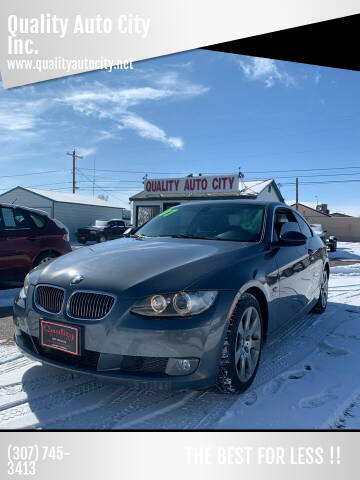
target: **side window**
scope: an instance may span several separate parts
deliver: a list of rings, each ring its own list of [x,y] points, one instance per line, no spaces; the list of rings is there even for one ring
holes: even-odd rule
[[[45,227],[46,224],[46,220],[42,217],[38,215],[31,213],[29,215],[31,219],[37,228],[41,229]]]
[[[28,218],[27,213],[22,210],[17,208],[15,209],[4,207],[2,209],[2,220],[0,223],[1,228],[6,229],[26,229],[30,228],[30,223]]]
[[[311,238],[312,236],[312,232],[310,228],[303,218],[299,215],[297,214],[296,216],[300,227],[301,233],[303,233],[307,238]]]
[[[14,209],[14,217],[17,229],[27,229],[31,227],[27,212],[24,211],[20,209]]]
[[[280,234],[286,231],[296,231],[300,232],[299,225],[294,215],[290,210],[284,209],[277,209],[275,213],[274,223],[273,240],[278,241],[280,237]]]

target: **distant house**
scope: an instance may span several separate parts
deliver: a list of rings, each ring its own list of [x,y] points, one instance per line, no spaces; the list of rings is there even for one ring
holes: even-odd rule
[[[319,223],[321,224],[324,219],[325,218],[329,218],[332,216],[328,213],[325,213],[320,210],[316,209],[313,208],[306,204],[300,203],[298,203],[298,210],[301,215],[303,215],[310,224],[312,223],[314,224]],[[295,203],[290,205],[294,208],[297,208]]]
[[[360,218],[350,216],[343,214],[334,214],[324,213],[321,211],[313,208],[308,205],[302,203],[298,203],[298,210],[310,224],[321,224],[323,228],[327,231],[327,234],[335,236],[338,240],[343,241],[360,242]],[[292,203],[291,207],[296,208],[296,204]]]
[[[335,212],[336,213],[331,213],[331,216],[334,217],[353,217],[349,215],[343,213]]]
[[[60,220],[69,230],[71,239],[75,238],[74,233],[77,228],[90,224],[96,220],[123,219],[128,223],[130,222],[130,211],[122,207],[101,199],[91,197],[92,196],[29,188],[18,186],[0,195],[0,203],[13,203],[20,206],[24,206],[44,211],[52,218]]]

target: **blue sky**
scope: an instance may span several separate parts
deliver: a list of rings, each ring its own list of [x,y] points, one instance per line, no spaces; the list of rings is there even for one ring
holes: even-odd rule
[[[111,202],[127,205],[128,196],[142,189],[142,172],[149,172],[151,177],[165,177],[191,173],[234,173],[240,166],[247,180],[275,177],[286,200],[295,199],[295,185],[285,185],[294,182],[295,173],[286,170],[325,169],[320,171],[299,172],[300,182],[360,179],[360,169],[330,170],[340,167],[359,167],[360,87],[360,73],[351,71],[198,50],[136,63],[133,71],[92,72],[10,90],[0,89],[1,192],[18,185],[71,192],[71,158],[65,154],[75,148],[85,157],[78,162],[79,193],[91,194],[94,163],[96,167],[96,194],[107,194]],[[360,216],[360,204],[357,183],[300,184],[300,201],[328,203],[332,211],[341,211]],[[18,176],[23,174],[50,171],[56,172]]]

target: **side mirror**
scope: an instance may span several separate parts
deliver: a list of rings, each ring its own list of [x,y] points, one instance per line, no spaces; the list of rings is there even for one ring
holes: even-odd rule
[[[280,237],[279,245],[283,246],[298,246],[303,245],[307,242],[307,238],[303,233],[296,231],[292,231],[291,230],[284,232]]]
[[[137,231],[137,228],[133,227],[130,227],[128,228],[124,231],[123,236],[128,237],[133,234]]]

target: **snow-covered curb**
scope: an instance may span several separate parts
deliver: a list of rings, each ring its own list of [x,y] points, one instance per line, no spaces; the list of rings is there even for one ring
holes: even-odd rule
[[[331,275],[337,275],[356,276],[360,276],[360,262],[359,264],[339,266],[331,267]]]

